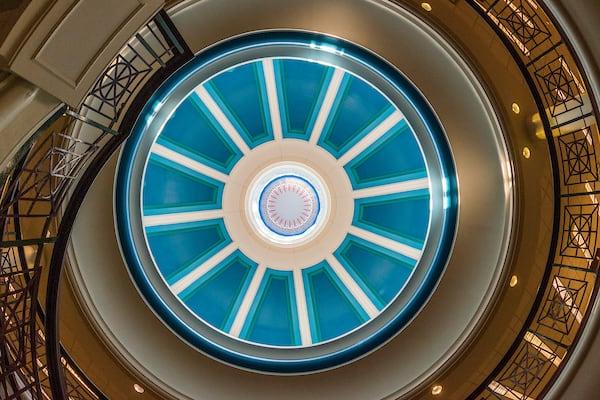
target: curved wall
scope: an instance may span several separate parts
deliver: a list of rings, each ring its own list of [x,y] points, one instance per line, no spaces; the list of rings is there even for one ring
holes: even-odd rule
[[[171,335],[156,319],[150,317],[140,299],[131,299],[131,285],[114,249],[114,228],[106,226],[106,218],[96,212],[102,209],[105,216],[108,190],[92,188],[73,235],[74,255],[94,305],[89,305],[112,337],[106,339],[137,369],[156,382],[163,381],[165,390],[171,386],[171,393],[185,393],[192,396],[232,396],[251,393],[253,396],[268,397],[282,385],[286,385],[285,394],[302,396],[306,391],[318,397],[380,398],[412,389],[411,384],[426,379],[432,371],[432,366],[448,358],[474,326],[496,286],[493,282],[500,278],[500,270],[481,268],[482,258],[476,273],[467,273],[458,266],[451,268],[426,309],[439,309],[431,313],[427,320],[418,318],[402,335],[380,351],[348,367],[308,377],[271,378],[234,370],[185,351],[185,344],[166,340]],[[309,26],[315,30],[325,30],[367,45],[373,40],[373,48],[401,67],[429,98],[451,136],[456,132],[471,135],[469,141],[486,141],[485,135],[498,129],[488,116],[493,115],[490,106],[480,102],[479,98],[485,94],[462,70],[468,69],[450,48],[442,48],[431,36],[432,31],[416,29],[413,24],[421,25],[408,15],[406,18],[413,23],[397,24],[396,17],[381,5],[357,1],[352,3],[355,8],[342,7],[340,2],[305,3],[296,11],[297,4],[258,2],[247,6],[254,8],[254,13],[235,13],[242,19],[228,24],[220,22],[218,16],[230,15],[218,6],[224,3],[205,1],[174,12],[173,18],[185,37],[196,50],[204,45],[197,42],[199,38],[218,39],[254,28]],[[480,222],[486,220],[483,208],[475,206],[483,193],[491,194],[481,187],[465,188],[464,203],[474,202],[471,211],[481,212],[477,227],[482,232],[493,227]],[[544,155],[544,143],[529,143],[520,121],[515,122],[517,142],[525,140],[537,156],[530,162],[543,165],[548,162]],[[380,24],[376,34],[404,39],[401,43],[375,39],[376,31],[356,29],[358,17],[370,16]],[[473,174],[483,172],[471,167],[491,154],[468,151],[456,156]],[[173,351],[168,351],[185,369],[173,370],[173,358],[166,362],[147,348],[164,348],[164,343],[173,342]],[[538,232],[538,217],[544,210],[532,215],[528,241],[548,243],[542,239],[548,232]],[[92,238],[86,236],[85,227],[93,225],[99,235],[103,231],[107,240],[94,248]],[[194,21],[202,15],[216,25],[202,26],[214,35],[197,35],[198,24]],[[537,268],[530,268],[529,276],[523,278],[524,290],[533,290]],[[92,261],[102,254],[112,269],[105,272],[99,277],[99,265]],[[341,13],[340,20],[349,24],[333,27],[325,12]],[[237,387],[215,384],[208,386],[198,376],[213,382],[236,379]],[[525,93],[519,94],[523,109],[526,112],[534,109]],[[529,296],[519,299],[517,314],[526,311]],[[444,311],[449,299],[462,316]],[[540,265],[536,254],[522,264]],[[111,288],[111,299],[104,299],[98,294]],[[420,65],[432,65],[429,75],[423,74]],[[282,15],[294,16],[294,22],[281,21]],[[538,172],[518,179],[539,179]],[[498,358],[497,352],[486,355],[490,362]],[[455,390],[469,391],[469,381]],[[433,326],[444,334],[442,339],[430,329]],[[515,333],[508,330],[504,335],[509,342]],[[458,255],[459,259],[467,259],[472,250]],[[342,380],[349,383],[346,388],[333,383]],[[528,202],[542,204],[536,197],[529,197]],[[135,331],[145,332],[143,339],[135,336]],[[399,364],[397,360],[408,358],[411,363]],[[260,27],[252,16],[260,14]],[[106,181],[112,173],[110,169],[104,172]],[[544,245],[539,246],[539,255],[544,253]],[[118,310],[113,309],[120,301],[124,302]],[[480,175],[479,181],[485,183],[488,180]],[[126,306],[129,311],[117,316]],[[218,26],[230,32],[218,32]],[[308,15],[305,21],[297,15]],[[127,297],[116,297],[122,291]],[[109,278],[106,272],[117,274]],[[538,190],[530,196],[539,196]]]

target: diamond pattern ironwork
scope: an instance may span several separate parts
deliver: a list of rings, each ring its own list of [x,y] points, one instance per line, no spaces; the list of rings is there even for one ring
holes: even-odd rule
[[[540,86],[543,92],[544,98],[549,108],[550,117],[555,118],[567,112],[580,109],[583,105],[582,95],[579,82],[563,56],[558,56],[553,60],[542,65],[535,71],[535,75]]]
[[[584,300],[588,282],[583,280],[574,279],[562,276],[555,276],[552,282],[553,287],[548,294],[538,321],[542,325],[555,331],[563,335],[569,335],[575,323],[581,323],[582,316],[580,309]]]
[[[562,243],[560,252],[561,256],[575,257],[578,258],[592,259],[594,255],[597,237],[598,223],[598,204],[583,204],[581,205],[568,205],[564,207],[563,220],[563,224]]]
[[[529,0],[510,0],[510,1],[494,2],[498,4],[503,4],[503,7],[498,7],[494,10],[496,17],[503,26],[510,31],[513,36],[513,41],[518,39],[520,49],[528,54],[546,42],[551,37],[550,33]]]
[[[593,136],[588,128],[584,128],[561,136],[557,138],[562,162],[563,181],[565,185],[579,184],[587,182],[594,182],[598,180],[598,171],[597,158],[595,153],[594,140]]]

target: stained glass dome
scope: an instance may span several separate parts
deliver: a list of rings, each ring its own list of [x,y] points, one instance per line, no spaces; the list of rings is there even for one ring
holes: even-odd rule
[[[147,104],[123,150],[119,166],[116,199],[119,240],[132,276],[142,295],[163,322],[194,347],[225,362],[245,368],[275,373],[299,373],[334,367],[353,360],[383,344],[407,324],[431,294],[443,270],[452,243],[456,214],[456,187],[451,156],[441,127],[425,100],[399,71],[369,52],[345,41],[307,33],[279,33],[269,32],[228,41],[196,56],[193,61],[171,77]]]

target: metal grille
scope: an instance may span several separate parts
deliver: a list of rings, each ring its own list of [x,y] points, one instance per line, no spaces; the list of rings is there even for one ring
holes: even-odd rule
[[[600,186],[597,154],[599,134],[596,119],[597,111],[589,95],[577,61],[556,25],[540,4],[533,0],[468,0],[491,26],[504,42],[525,75],[540,110],[540,116],[555,164],[556,208],[555,246],[551,251],[549,262],[533,308],[519,337],[501,363],[471,398],[525,400],[541,398],[551,385],[576,344],[598,288],[597,278],[600,241],[598,234],[598,197]]]
[[[576,60],[557,27],[540,5],[533,0],[467,0],[495,30],[504,41],[523,71],[538,102],[546,135],[555,155],[558,194],[556,242],[536,303],[521,334],[503,361],[471,398],[524,400],[540,398],[567,359],[584,325],[598,288],[597,274],[600,257],[598,231],[598,196],[600,192],[596,151],[598,143],[597,113]],[[25,394],[34,399],[50,398],[55,389],[49,387],[49,367],[46,358],[46,330],[38,290],[42,283],[42,272],[52,251],[61,219],[60,206],[70,201],[70,193],[81,175],[120,127],[137,94],[149,80],[176,58],[190,58],[189,51],[172,30],[164,12],[139,31],[107,67],[77,111],[65,110],[57,115],[52,124],[41,129],[11,173],[3,177],[0,205],[0,344],[0,398],[16,399]],[[105,397],[81,372],[65,352],[59,358],[62,371],[64,397],[76,399],[96,399]],[[83,123],[98,129],[95,138],[79,138],[77,126]]]
[[[43,271],[47,269],[61,221],[61,206],[67,204],[83,171],[91,165],[102,149],[119,133],[120,125],[128,108],[146,82],[170,64],[180,64],[190,57],[189,49],[176,40],[178,36],[165,13],[161,12],[132,38],[107,67],[83,102],[79,110],[62,109],[47,122],[34,136],[18,161],[13,165],[11,173],[3,175],[0,205],[0,399],[19,399],[25,396],[34,399],[51,399],[57,392],[62,397],[73,400],[86,399],[104,399],[105,397],[83,373],[62,347],[58,348],[59,356],[54,355],[61,367],[59,391],[52,385],[52,367],[45,350],[54,348],[47,343],[47,325],[56,315],[45,318],[42,305],[44,301],[38,289],[47,283],[43,281]],[[79,133],[83,124],[88,127],[86,134],[83,138]]]

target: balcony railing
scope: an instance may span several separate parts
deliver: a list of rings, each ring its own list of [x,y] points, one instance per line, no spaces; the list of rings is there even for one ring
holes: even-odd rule
[[[191,57],[191,53],[179,36],[165,12],[160,12],[133,37],[106,68],[77,111],[64,107],[34,134],[8,171],[2,175],[0,205],[0,353],[0,399],[31,399],[106,399],[104,395],[85,375],[60,345],[58,329],[58,298],[65,245],[78,207],[91,183],[91,179],[125,138],[136,116],[126,111],[136,109],[135,104],[144,102],[162,80]],[[40,285],[45,285],[45,299],[41,297]],[[83,125],[87,134],[81,135]]]
[[[165,77],[191,58],[191,53],[165,13],[161,12],[137,33],[107,67],[78,110],[64,108],[35,133],[0,179],[0,399],[20,399],[26,394],[31,399],[105,399],[103,395],[77,366],[60,345],[58,327],[58,304],[60,281],[66,246],[76,214],[95,176],[126,137],[135,120],[136,113]],[[542,137],[548,141],[553,168],[555,195],[555,221],[549,259],[534,305],[517,339],[497,367],[472,395],[473,399],[498,399],[525,400],[541,398],[565,365],[586,323],[600,285],[597,278],[600,258],[599,213],[600,182],[597,153],[600,140],[597,123],[598,109],[588,89],[589,85],[576,56],[558,25],[544,7],[533,0],[467,0],[502,40],[520,68],[537,103]],[[96,134],[79,135],[84,124]]]
[[[598,169],[599,132],[597,123],[598,109],[588,89],[589,85],[576,55],[559,26],[542,4],[532,0],[468,0],[472,6],[500,37],[520,68],[537,103],[542,130],[536,134],[548,141],[554,176],[555,219],[551,248],[545,272],[531,311],[519,335],[504,358],[488,378],[470,397],[476,399],[497,399],[526,400],[542,398],[568,360],[585,325],[598,290],[599,282],[597,278],[600,258],[599,213],[600,183]]]

